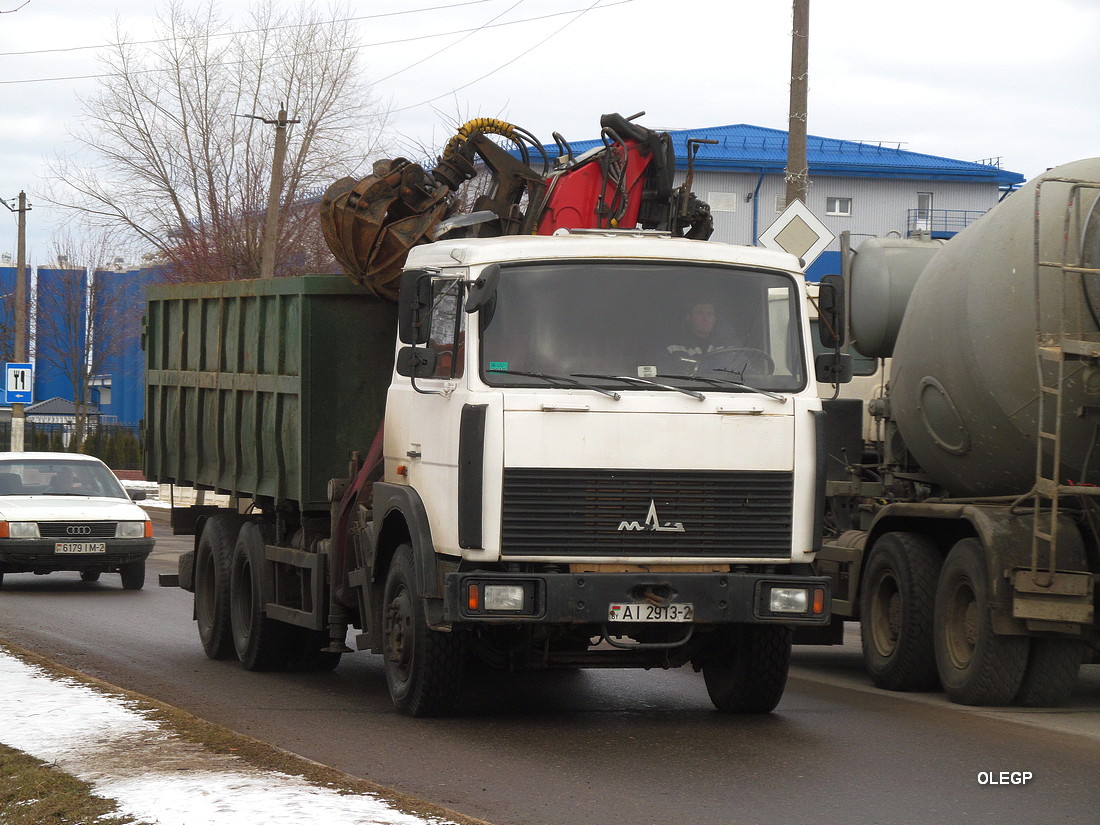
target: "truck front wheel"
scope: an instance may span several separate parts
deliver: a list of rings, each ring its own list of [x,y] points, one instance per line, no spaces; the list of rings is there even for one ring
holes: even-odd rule
[[[235,541],[243,519],[234,515],[215,515],[204,524],[195,555],[194,590],[195,614],[201,643],[208,658],[217,660],[235,658],[229,610],[230,563]]]
[[[1027,665],[1030,639],[1023,636],[998,635],[993,632],[990,611],[989,585],[983,548],[978,538],[967,538],[957,542],[944,563],[936,593],[934,623],[936,662],[942,684],[948,697],[954,702],[969,705],[1008,705],[1013,701],[1022,683]]]
[[[780,625],[744,625],[731,629],[727,644],[722,645],[724,650],[713,652],[703,664],[703,676],[710,697],[717,710],[726,713],[769,713],[777,706],[783,694],[788,674],[793,635],[791,628]]]
[[[416,580],[412,547],[405,543],[397,549],[387,575],[382,608],[384,667],[391,699],[400,712],[416,717],[444,715],[453,708],[460,694],[465,656],[463,640],[454,633],[434,631],[428,627],[424,608],[416,592]]]
[[[892,532],[884,535],[875,543],[863,580],[860,596],[860,624],[862,648],[865,667],[877,688],[898,691],[919,691],[936,689],[938,680],[933,638],[933,614],[937,580],[943,559],[934,542],[920,533]]]

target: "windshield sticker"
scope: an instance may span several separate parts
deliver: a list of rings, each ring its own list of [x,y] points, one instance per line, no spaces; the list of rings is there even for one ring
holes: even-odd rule
[[[490,361],[488,367],[489,371],[507,371],[509,368],[509,362],[501,361]]]

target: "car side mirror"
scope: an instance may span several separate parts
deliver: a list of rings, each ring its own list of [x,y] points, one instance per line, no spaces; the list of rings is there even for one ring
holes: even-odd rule
[[[819,321],[818,326],[818,337],[823,346],[830,349],[836,348],[844,344],[846,323],[844,281],[841,275],[831,274],[823,276],[819,285],[818,302]]]
[[[429,339],[430,329],[428,321],[430,314],[432,295],[431,273],[425,270],[408,270],[401,274],[398,307],[398,330],[400,342],[408,344],[425,344]]]
[[[142,501],[146,500],[147,496],[145,490],[127,490],[129,497],[132,501]]]
[[[437,363],[437,354],[434,349],[410,346],[401,348],[398,352],[396,362],[396,370],[399,375],[412,378],[430,378],[434,376]]]
[[[815,359],[815,371],[817,381],[821,383],[836,384],[847,383],[851,381],[853,376],[853,357],[847,353],[831,352],[819,355]]]
[[[495,296],[501,272],[499,264],[491,264],[484,269],[480,275],[471,285],[464,306],[465,312],[469,314],[476,312],[488,304]]]

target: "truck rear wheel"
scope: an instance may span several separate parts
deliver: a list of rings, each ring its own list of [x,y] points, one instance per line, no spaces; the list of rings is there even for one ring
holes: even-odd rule
[[[935,689],[939,685],[933,637],[933,617],[937,579],[942,565],[942,556],[932,539],[917,533],[892,532],[884,535],[876,542],[865,574],[860,596],[860,627],[864,664],[873,682],[879,688],[897,691],[921,691]]]
[[[944,563],[936,593],[934,627],[937,668],[945,691],[953,702],[969,705],[1009,705],[1016,696],[1022,683],[1027,665],[1030,639],[1023,636],[998,635],[993,632],[990,611],[989,586],[983,549],[979,539],[967,538],[957,542]]]
[[[428,627],[424,609],[416,593],[414,560],[411,545],[405,544],[398,548],[388,571],[383,599],[383,646],[384,666],[391,699],[399,711],[415,717],[444,715],[453,708],[460,694],[465,658],[465,648],[462,638],[453,633],[434,631]]]
[[[1056,707],[1065,704],[1076,682],[1086,649],[1084,643],[1073,638],[1031,638],[1027,669],[1014,703],[1027,707]]]
[[[248,523],[241,528],[233,552],[230,576],[230,621],[235,652],[246,670],[255,671],[279,670],[286,666],[292,652],[289,643],[291,626],[266,617],[264,607],[268,590],[264,585],[266,572],[265,543],[259,523]]]
[[[778,704],[783,694],[788,674],[793,635],[791,628],[780,625],[744,625],[732,629],[727,650],[705,661],[702,668],[705,683],[712,702],[721,713],[770,713]]]
[[[215,660],[235,658],[229,610],[230,563],[237,534],[245,520],[237,515],[223,514],[211,517],[204,525],[196,551],[194,577],[194,606],[200,639],[207,657]]]

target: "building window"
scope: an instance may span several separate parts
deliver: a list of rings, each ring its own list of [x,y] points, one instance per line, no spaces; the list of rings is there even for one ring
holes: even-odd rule
[[[730,192],[707,192],[707,202],[710,206],[712,212],[735,212],[738,198],[737,194]]]
[[[844,197],[826,197],[826,214],[832,216],[851,216],[852,212],[852,198]]]
[[[917,192],[917,212],[916,219],[922,221],[929,221],[933,205],[933,193],[925,192]]]

